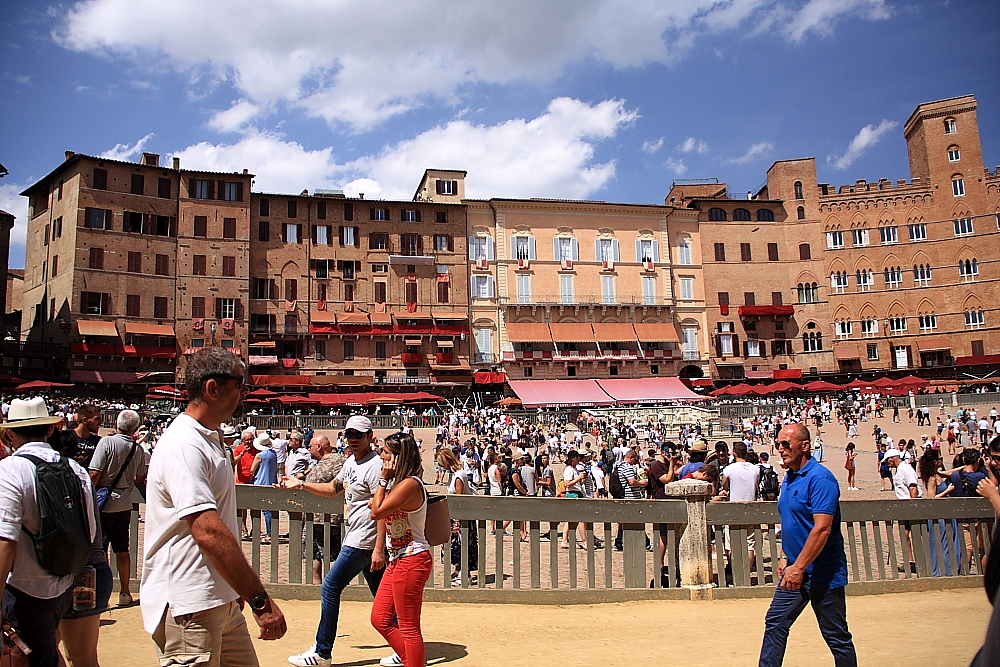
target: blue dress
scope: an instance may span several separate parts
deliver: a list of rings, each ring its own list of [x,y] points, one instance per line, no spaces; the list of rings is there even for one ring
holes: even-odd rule
[[[943,519],[928,520],[929,538],[933,576],[938,577],[942,576],[942,564],[939,560],[939,553],[944,566],[944,576],[955,576],[951,554],[953,549],[959,574],[962,574],[961,547],[959,542],[963,537],[956,519],[947,520]],[[941,493],[948,487],[949,483],[943,481],[936,489],[936,495]]]
[[[277,483],[277,468],[276,453],[271,449],[265,449],[259,453],[261,460],[253,480],[253,485],[257,485],[270,486]],[[267,535],[271,536],[272,511],[268,510],[263,511]]]

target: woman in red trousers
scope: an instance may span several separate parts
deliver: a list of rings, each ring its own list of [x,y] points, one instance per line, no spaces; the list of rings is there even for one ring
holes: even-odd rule
[[[379,631],[407,667],[424,667],[426,658],[420,623],[424,587],[431,573],[431,552],[424,534],[427,505],[427,496],[422,479],[422,467],[419,449],[412,435],[398,432],[386,438],[380,454],[384,462],[380,483],[371,502],[372,519],[385,521],[389,562],[374,602],[371,618],[373,626]]]

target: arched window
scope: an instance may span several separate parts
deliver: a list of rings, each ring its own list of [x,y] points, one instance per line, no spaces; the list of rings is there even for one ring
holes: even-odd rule
[[[796,181],[794,184],[794,198],[798,200],[804,199],[803,192],[803,187],[801,181]]]
[[[798,303],[813,303],[818,302],[818,284],[814,282],[812,283],[799,283],[797,286]]]
[[[807,333],[803,334],[803,352],[815,352],[822,351],[822,334],[818,332],[814,333]]]
[[[965,310],[965,318],[966,326],[973,329],[981,328],[985,324],[984,313],[981,309]]]
[[[757,221],[774,221],[774,214],[771,210],[767,209],[757,209]]]
[[[902,270],[900,266],[892,267],[891,266],[884,269],[884,275],[886,284],[888,288],[898,288],[902,282]]]
[[[708,216],[710,221],[727,221],[727,216],[725,210],[718,208],[711,208],[708,212]]]
[[[961,157],[960,149],[957,145],[953,145],[948,148],[948,157],[949,161],[954,162],[960,161]]]
[[[752,217],[748,209],[738,208],[733,211],[733,221],[750,221]]]
[[[928,286],[931,280],[931,266],[928,264],[919,264],[913,266],[914,278],[918,286]]]
[[[966,282],[974,280],[979,273],[978,263],[977,259],[968,259],[959,262],[960,275]]]
[[[952,177],[953,195],[957,197],[965,195],[964,178],[960,175],[956,175]]]
[[[805,209],[803,206],[799,206],[798,208],[797,206],[797,219],[802,220],[806,219],[806,214]]]
[[[948,118],[944,120],[945,134],[957,134],[957,121],[953,118]]]

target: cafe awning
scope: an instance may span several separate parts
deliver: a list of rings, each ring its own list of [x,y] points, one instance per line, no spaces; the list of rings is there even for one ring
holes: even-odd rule
[[[347,325],[366,326],[370,325],[368,313],[352,312],[340,312],[336,314],[336,322],[340,325]]]
[[[587,323],[553,323],[549,325],[553,341],[558,342],[595,342],[593,329],[591,324]]]
[[[550,342],[552,339],[549,325],[544,323],[509,323],[506,327],[509,341],[514,343],[525,342]]]
[[[635,323],[633,326],[639,340],[646,342],[675,342],[679,340],[676,330],[673,324],[665,323]]]
[[[439,313],[435,312],[433,315],[433,319],[437,321],[463,321],[468,320],[468,313]]]
[[[613,405],[615,401],[602,389],[596,380],[510,380],[509,384],[511,388],[522,401],[524,407],[565,406],[606,406]]]
[[[277,347],[275,341],[260,341],[256,342],[248,343],[249,348],[250,347],[273,348]]]
[[[372,325],[392,325],[392,317],[391,313],[370,313],[370,320]]]
[[[594,323],[592,326],[596,339],[601,342],[638,342],[637,336],[632,324],[626,323]]]
[[[310,321],[314,323],[331,324],[335,324],[337,321],[337,313],[330,311],[312,311],[310,314]]]
[[[432,320],[432,315],[428,312],[413,312],[404,311],[393,313],[397,320]]]
[[[454,341],[450,340],[439,340],[435,341],[439,348],[454,348]]]
[[[662,377],[656,378],[621,379],[603,379],[596,381],[602,390],[612,397],[619,403],[656,403],[670,401],[679,401],[700,400],[704,398],[692,391],[677,377]]]
[[[125,329],[127,334],[156,336],[167,337],[175,337],[175,332],[172,326],[168,325],[146,324],[131,322],[126,322]]]
[[[834,351],[836,360],[855,360],[861,358],[860,350],[858,345],[842,345],[838,346],[835,346]]]
[[[418,346],[422,345],[422,338],[404,338],[404,344],[410,346]]]
[[[927,338],[917,340],[917,349],[921,352],[926,352],[946,350],[952,349],[947,337],[937,337],[935,338]]]
[[[114,322],[89,320],[78,320],[78,330],[81,335],[86,336],[99,336],[118,337],[119,333]]]

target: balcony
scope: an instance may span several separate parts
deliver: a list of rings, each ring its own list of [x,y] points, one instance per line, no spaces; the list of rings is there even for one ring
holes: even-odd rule
[[[402,353],[401,355],[403,364],[419,364],[423,362],[424,357],[423,353]]]
[[[697,351],[683,351],[682,358],[686,361],[696,361],[700,359],[700,353]]]
[[[439,352],[435,354],[436,364],[453,364],[454,355],[452,352]]]
[[[561,295],[511,295],[513,296],[499,298],[500,302],[509,307],[516,306],[548,305],[591,306],[597,305],[611,307],[622,305],[635,305],[658,306],[667,305],[668,301],[665,297],[651,298],[633,295],[629,296],[621,295],[606,298],[602,295],[575,295],[565,298]]]
[[[498,356],[493,353],[485,352],[476,352],[474,355],[474,359],[473,363],[480,364],[491,364],[497,362]]]
[[[431,377],[427,375],[407,376],[393,375],[395,376],[387,376],[383,377],[375,376],[374,380],[376,385],[398,385],[421,384],[431,384]]]

